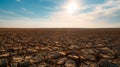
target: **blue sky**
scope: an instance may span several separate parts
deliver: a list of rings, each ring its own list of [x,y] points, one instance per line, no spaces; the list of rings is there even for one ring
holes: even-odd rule
[[[10,28],[108,28],[115,27],[116,28],[120,27],[120,4],[120,0],[0,0],[0,26],[1,28],[5,27]]]

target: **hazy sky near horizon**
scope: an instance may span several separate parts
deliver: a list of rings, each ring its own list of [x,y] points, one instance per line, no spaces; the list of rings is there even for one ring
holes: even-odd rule
[[[0,0],[0,28],[20,28],[120,28],[120,0]]]

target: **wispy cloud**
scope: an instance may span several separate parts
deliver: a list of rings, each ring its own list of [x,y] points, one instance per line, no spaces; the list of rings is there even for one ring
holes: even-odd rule
[[[15,12],[2,9],[0,9],[1,17],[0,15],[1,18],[0,19],[4,19],[2,18],[7,19],[13,19],[23,17],[25,16],[21,15],[20,14]]]
[[[20,2],[22,0],[17,0],[15,1]]]
[[[35,15],[33,14],[36,14],[32,11],[26,8],[22,8],[24,7],[20,8],[27,14]]]
[[[22,0],[17,0],[15,1],[20,2]]]
[[[107,1],[106,3],[98,5],[90,6],[92,8],[94,8],[94,10],[90,12],[86,13],[78,13],[74,15],[68,15],[65,11],[61,11],[53,13],[53,17],[52,15],[51,18],[50,24],[48,23],[47,25],[51,27],[53,26],[54,27],[89,27],[87,28],[92,27],[120,27],[120,23],[109,23],[109,19],[102,19],[101,21],[100,17],[113,16],[115,16],[115,12],[120,10],[119,2],[120,2],[119,0],[115,0],[117,1]],[[85,9],[81,9],[78,11],[81,11],[88,8],[89,6],[80,6],[79,8],[85,7],[83,8]],[[104,9],[106,8],[103,8],[109,6],[114,6],[112,7],[108,8]]]
[[[0,19],[0,22],[4,22],[5,23],[1,23],[0,26],[1,27],[5,28],[3,27],[8,28],[41,28],[39,27],[43,28],[41,27],[46,27],[46,23],[44,23],[50,21],[47,19],[39,18],[33,19],[26,17],[21,17],[23,18],[9,19]]]
[[[78,28],[103,28],[116,27],[120,27],[120,23],[110,23],[110,18],[106,19],[108,17],[113,17],[119,15],[116,12],[120,11],[120,5],[119,7],[120,1],[120,0],[107,0],[106,2],[102,4],[90,5],[83,5],[82,3],[82,6],[80,1],[79,6],[79,7],[77,11],[75,11],[75,13],[71,15],[66,12],[66,4],[61,5],[63,6],[58,6],[54,8],[48,7],[44,8],[46,9],[55,10],[59,10],[51,13],[53,14],[48,18],[36,18],[36,19],[25,17],[20,18],[13,20],[15,19],[11,20],[0,20],[0,22],[6,22],[1,24],[0,23],[0,27],[28,27],[45,28],[50,28],[55,27],[53,28],[59,27],[59,28],[63,27],[66,28],[70,27],[73,28],[71,27]],[[21,9],[25,14],[29,14],[33,15],[36,14],[32,11],[26,8],[22,7]],[[14,12],[9,12],[2,10],[0,10],[0,12],[3,12],[7,14],[14,14]],[[85,10],[89,8],[92,8],[93,10],[86,13],[86,12],[83,11]],[[47,1],[54,1],[52,0],[46,0]],[[68,2],[71,0],[65,0]],[[83,12],[81,13],[82,10]],[[11,23],[9,24],[6,23]],[[43,1],[45,1],[43,0],[41,0]],[[84,0],[80,0],[82,1]]]
[[[0,8],[0,12],[3,13],[12,15],[16,15],[16,13],[14,12],[1,9]]]

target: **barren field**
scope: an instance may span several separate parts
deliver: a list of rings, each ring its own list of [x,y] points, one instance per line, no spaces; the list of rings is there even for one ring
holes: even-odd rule
[[[0,67],[120,67],[120,30],[119,28],[113,29],[112,28],[106,29],[102,28],[104,29],[5,29],[1,28],[0,31]]]

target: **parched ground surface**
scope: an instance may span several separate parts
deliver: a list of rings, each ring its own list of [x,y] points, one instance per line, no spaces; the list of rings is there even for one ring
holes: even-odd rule
[[[0,29],[0,67],[120,67],[120,29]]]

